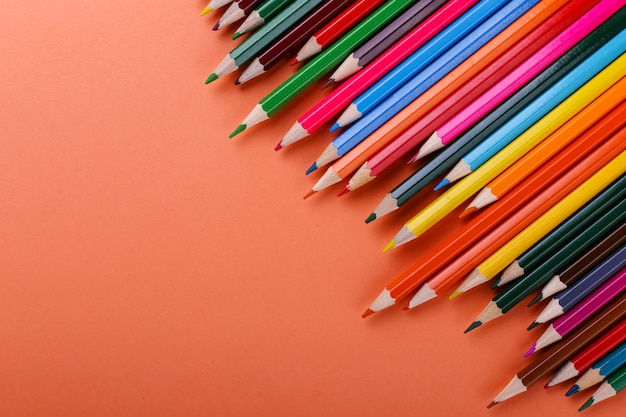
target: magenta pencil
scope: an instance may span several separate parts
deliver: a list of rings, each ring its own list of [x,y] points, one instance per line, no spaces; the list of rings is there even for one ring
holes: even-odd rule
[[[459,1],[449,2],[437,11],[364,69],[351,77],[302,116],[297,121],[277,146],[277,150],[304,138],[311,134],[322,126],[342,110],[355,98],[441,31],[475,4],[478,0],[463,0]]]
[[[492,110],[566,52],[616,12],[624,3],[620,0],[609,0],[600,2],[551,41],[497,83],[469,105],[455,115],[440,127],[423,146],[431,151],[438,149],[448,144]]]
[[[560,340],[572,332],[594,314],[620,294],[626,287],[626,268],[623,269],[588,296],[571,310],[555,320],[546,330],[526,354],[527,356],[534,352]]]

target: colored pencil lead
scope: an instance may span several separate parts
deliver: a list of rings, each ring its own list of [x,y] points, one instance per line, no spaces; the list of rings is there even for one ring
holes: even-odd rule
[[[362,314],[362,318],[364,318],[368,317],[376,312],[374,312],[374,311],[369,308]]]
[[[338,198],[340,196],[342,196],[350,192],[350,189],[346,186],[337,194]]]
[[[528,325],[527,330],[531,330],[540,325],[541,323],[533,322],[529,327]]]
[[[206,78],[205,84],[208,84],[218,79],[219,78],[217,74],[213,73],[211,73],[207,79]]]
[[[275,147],[274,150],[277,151],[278,151],[284,147],[282,145],[280,141]]]
[[[375,213],[371,213],[365,220],[365,222],[366,224],[371,222],[375,220],[377,216],[376,215]]]
[[[575,384],[567,391],[565,395],[569,397],[570,396],[575,394],[579,392],[580,390],[579,386],[576,384]]]
[[[323,90],[332,85],[336,83],[335,79],[331,78],[321,87],[321,90]]]
[[[437,191],[442,188],[450,184],[450,181],[447,179],[443,179],[441,182],[434,187],[434,191]]]
[[[212,29],[214,31],[215,31],[219,30],[220,26],[219,22],[217,23],[216,23]]]
[[[236,40],[238,38],[242,35],[240,32],[236,32],[232,35],[231,39],[234,40]]]
[[[383,253],[387,252],[392,249],[396,246],[396,244],[394,240],[391,240],[383,250]]]
[[[533,353],[534,353],[536,349],[536,345],[533,345],[524,355],[524,357],[528,357],[529,356]]]
[[[203,16],[207,14],[211,11],[212,11],[212,8],[209,6],[207,6],[201,11],[200,16]]]
[[[472,214],[477,211],[477,208],[472,206],[468,206],[459,216],[460,219],[464,219],[468,217]]]
[[[229,138],[232,138],[237,135],[244,131],[247,127],[246,124],[240,124],[229,136]]]
[[[313,172],[318,169],[317,165],[315,162],[306,170],[305,174],[307,175]]]
[[[317,192],[318,191],[313,190],[309,190],[303,197],[303,199],[307,199],[311,196]]]
[[[595,398],[591,397],[578,409],[579,412],[584,410],[589,407],[593,405],[594,401],[594,399]]]
[[[457,297],[462,294],[464,293],[462,292],[456,291],[452,293],[449,297],[450,301],[451,300]]]
[[[475,321],[463,332],[466,333],[467,333],[480,326],[483,324],[481,321]]]

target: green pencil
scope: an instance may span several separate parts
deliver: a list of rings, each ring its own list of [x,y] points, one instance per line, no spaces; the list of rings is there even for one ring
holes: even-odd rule
[[[593,206],[603,213],[595,222],[562,247],[557,253],[539,267],[510,286],[493,298],[489,304],[474,322],[468,327],[467,332],[487,322],[503,315],[551,278],[555,272],[567,265],[574,260],[593,244],[609,233],[626,218],[626,201],[624,197],[626,193],[626,176],[622,176],[598,195],[584,207]]]
[[[263,25],[267,21],[281,11],[291,0],[268,0],[261,4],[258,8],[254,9],[248,17],[244,21],[232,36],[232,40]]]
[[[262,27],[230,52],[207,79],[205,83],[207,84],[225,75],[235,71],[240,67],[257,56],[290,28],[298,22],[305,16],[321,4],[325,0],[294,0],[291,4],[270,20]]]
[[[249,127],[267,119],[276,113],[307,88],[321,78],[332,69],[341,63],[354,49],[366,41],[417,0],[389,0],[337,41],[331,45],[328,49],[317,56],[258,103],[252,111],[230,136],[235,136]]]
[[[626,387],[626,365],[619,369],[602,383],[592,396],[582,405],[578,411],[581,411],[599,402],[616,395]]]

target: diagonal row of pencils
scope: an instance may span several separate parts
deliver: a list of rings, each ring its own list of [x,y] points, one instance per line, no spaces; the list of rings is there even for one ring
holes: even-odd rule
[[[548,327],[526,354],[538,357],[515,376],[489,407],[527,390],[530,385],[554,372],[547,387],[581,376],[566,395],[603,383],[580,410],[616,394],[626,386],[626,148],[626,0],[479,0],[325,0],[213,0],[201,14],[229,5],[214,29],[220,29],[245,18],[232,37],[248,36],[225,57],[205,82],[210,83],[247,65],[235,83],[249,82],[289,56],[303,67],[258,102],[230,137],[268,119],[324,77],[336,88],[299,118],[276,146],[276,151],[309,137],[334,118],[331,131],[343,129],[313,163],[306,173],[330,165],[306,197],[345,180],[341,195],[366,185],[392,169],[402,159],[409,156],[409,164],[421,159],[423,164],[385,196],[365,221],[369,223],[399,209],[431,183],[436,191],[447,188],[439,197],[404,223],[384,251],[415,240],[474,195],[461,216],[466,223],[449,238],[389,283],[362,316],[366,317],[410,298],[405,308],[412,309],[458,285],[451,298],[497,277],[493,286],[501,289],[467,331],[505,314],[533,293],[538,293],[529,305],[548,303],[528,330],[544,324]]]

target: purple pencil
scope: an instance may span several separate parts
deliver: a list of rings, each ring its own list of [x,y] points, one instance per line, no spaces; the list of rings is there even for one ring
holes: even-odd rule
[[[593,291],[620,271],[626,264],[626,245],[624,245],[595,267],[573,285],[555,295],[546,307],[529,327],[529,329],[546,322],[563,314],[571,309]]]
[[[330,77],[326,85],[327,86],[342,80],[359,71],[403,37],[447,2],[444,0],[421,0],[408,9],[372,38],[348,56]]]
[[[539,338],[531,348],[524,356],[528,356],[534,352],[560,340],[572,332],[596,312],[624,291],[626,287],[626,268],[623,269],[590,294],[582,301],[569,311],[554,321]]]

